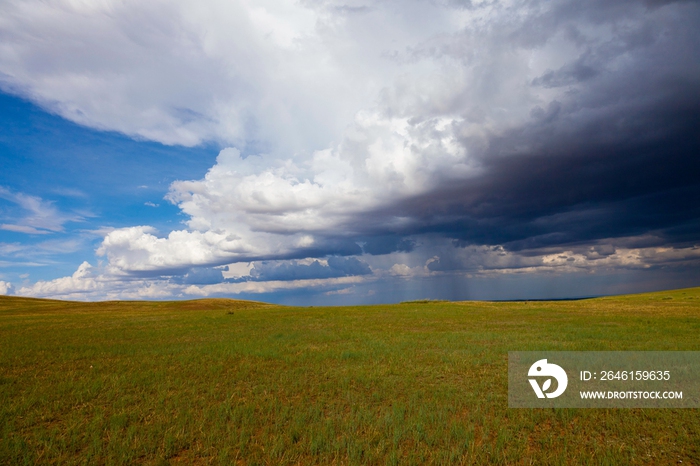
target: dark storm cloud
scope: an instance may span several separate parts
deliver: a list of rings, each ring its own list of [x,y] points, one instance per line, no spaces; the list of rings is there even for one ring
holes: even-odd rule
[[[393,216],[408,217],[414,220],[406,234],[441,232],[466,244],[503,244],[512,249],[524,249],[593,241],[603,238],[644,235],[652,232],[669,245],[689,245],[700,240],[700,99],[688,91],[653,108],[645,115],[615,115],[568,132],[568,137],[554,137],[545,126],[533,132],[531,128],[516,131],[492,141],[484,164],[485,172],[477,177],[404,202],[388,211],[377,212],[377,217]],[[621,129],[630,119],[636,119],[633,132]],[[532,147],[524,154],[516,149],[524,146]],[[613,137],[610,127],[618,130],[618,137]]]
[[[490,137],[486,143],[463,138],[461,143],[480,160],[481,172],[460,182],[444,182],[431,192],[408,199],[368,215],[370,227],[405,235],[437,232],[456,240],[456,244],[504,245],[509,250],[539,249],[579,244],[593,244],[602,239],[623,238],[630,244],[642,242],[648,246],[691,246],[700,242],[700,45],[700,10],[697,3],[684,5],[659,17],[662,21],[653,22],[644,12],[661,8],[668,2],[560,2],[543,16],[532,15],[532,22],[510,33],[510,37],[534,47],[551,39],[555,30],[564,30],[577,41],[588,44],[587,51],[558,69],[550,70],[529,82],[533,88],[559,89],[559,97],[545,106],[533,106],[528,123]],[[579,29],[586,24],[614,26],[604,38],[585,37]],[[386,219],[405,218],[401,228],[388,228]],[[460,48],[442,49],[439,53],[451,50],[457,58]]]
[[[394,252],[409,252],[413,250],[416,245],[415,241],[395,235],[391,235],[389,236],[382,236],[361,238],[358,242],[361,245],[363,253],[374,255],[379,255],[388,254]]]

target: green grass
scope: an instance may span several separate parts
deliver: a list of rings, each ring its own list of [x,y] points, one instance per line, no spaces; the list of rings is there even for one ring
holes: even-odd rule
[[[229,300],[80,303],[0,297],[0,464],[609,464],[700,464],[700,417],[697,409],[507,409],[507,352],[518,350],[700,350],[700,288],[667,292],[576,301],[491,303],[483,302],[420,302],[364,307],[296,308]]]

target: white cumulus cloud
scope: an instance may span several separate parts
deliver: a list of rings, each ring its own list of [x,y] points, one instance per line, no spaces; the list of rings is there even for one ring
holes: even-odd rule
[[[0,281],[0,295],[10,295],[14,294],[14,288],[12,284],[8,282],[4,281]]]
[[[83,298],[96,293],[103,289],[104,285],[100,279],[93,274],[91,265],[86,261],[81,264],[72,276],[58,278],[50,281],[40,281],[30,286],[20,288],[17,292],[18,295],[32,296],[37,297],[54,297],[68,299]]]

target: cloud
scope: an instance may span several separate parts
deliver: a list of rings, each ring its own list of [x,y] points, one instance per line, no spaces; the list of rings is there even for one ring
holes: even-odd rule
[[[354,293],[355,289],[351,287],[347,288],[342,288],[337,290],[333,290],[325,292],[324,294],[328,296],[337,295],[349,295]]]
[[[187,273],[182,276],[180,282],[184,284],[213,284],[222,282],[224,280],[223,273],[228,268],[191,268]],[[177,276],[175,280],[177,283]]]
[[[30,234],[47,234],[51,231],[41,230],[37,229],[33,227],[22,225],[2,224],[0,227],[1,230],[16,232]]]
[[[175,296],[184,286],[167,280],[161,280],[127,279],[113,274],[101,267],[94,267],[85,260],[71,276],[63,277],[46,281],[42,280],[28,286],[24,286],[15,291],[17,295],[44,298],[51,298],[73,300],[153,299],[160,299]]]
[[[0,186],[0,198],[10,202],[19,208],[21,213],[10,211],[10,215],[4,214],[5,220],[9,220],[13,223],[8,223],[0,224],[0,229],[8,231],[30,234],[48,234],[64,231],[63,225],[68,222],[76,222],[84,220],[81,216],[62,213],[49,201],[45,201],[38,197],[12,191]]]
[[[385,31],[373,27],[361,45],[354,42],[359,31],[348,38],[341,22],[354,22],[346,13],[315,2],[289,2],[280,0],[195,2],[187,1],[157,1],[152,3],[107,1],[91,4],[56,0],[52,1],[4,2],[0,10],[3,51],[0,55],[2,88],[29,98],[68,119],[94,128],[120,131],[131,136],[172,144],[193,145],[210,140],[239,145],[255,140],[273,143],[280,135],[285,141],[284,149],[307,149],[307,142],[325,143],[348,122],[344,120],[357,109],[357,103],[371,101],[387,66],[360,56],[372,39],[389,40]],[[369,74],[377,78],[365,80]]]
[[[41,297],[58,297],[66,299],[73,299],[78,298],[101,291],[105,287],[99,278],[94,276],[91,265],[87,262],[83,262],[72,276],[59,278],[49,281],[40,281],[28,287],[22,287],[17,292],[18,295]]]
[[[14,288],[12,284],[8,282],[2,281],[0,281],[0,295],[10,295],[14,294]]]
[[[355,284],[367,282],[371,278],[359,276],[351,276],[347,277],[343,277],[320,279],[281,280],[259,281],[250,281],[235,283],[225,283],[201,286],[189,286],[182,291],[188,295],[197,296],[223,296],[235,294],[262,294],[283,291],[301,290],[315,292],[350,284]]]
[[[384,226],[386,234],[357,220],[369,210],[376,210],[410,194],[422,192],[438,184],[440,174],[451,177],[470,170],[468,164],[460,162],[458,151],[449,138],[442,142],[432,140],[444,123],[440,121],[423,122],[415,132],[405,121],[385,122],[376,120],[376,116],[363,116],[358,121],[358,128],[379,133],[370,140],[352,140],[352,150],[342,145],[336,149],[315,152],[310,159],[294,161],[262,156],[242,157],[237,149],[224,149],[203,180],[172,183],[168,199],[190,216],[189,230],[172,231],[166,238],[157,238],[153,229],[144,226],[119,229],[108,234],[97,253],[107,256],[112,264],[125,271],[138,271],[185,267],[192,265],[218,265],[236,261],[334,254],[358,254],[362,246],[369,253],[384,253],[396,250],[410,250],[412,242],[392,234],[392,229],[411,220],[390,217]],[[355,157],[361,150],[369,155],[364,161]],[[433,146],[435,153],[421,150],[418,146]]]
[[[425,267],[419,267],[421,266],[414,267],[410,267],[405,264],[395,264],[387,271],[390,275],[402,277],[413,277],[426,275]]]
[[[83,246],[83,242],[81,238],[71,238],[67,239],[56,239],[46,240],[31,244],[11,243],[0,243],[0,255],[7,257],[21,257],[25,258],[32,257],[39,257],[62,253],[72,253],[77,251]]]
[[[700,247],[679,248],[665,247],[630,248],[613,246],[606,244],[599,246],[581,246],[577,248],[559,248],[552,250],[531,251],[527,254],[507,250],[500,246],[470,246],[451,251],[447,254],[442,254],[425,265],[430,272],[465,273],[471,275],[482,275],[524,273],[556,273],[595,272],[600,273],[614,271],[648,269],[656,267],[697,268],[700,264]]]
[[[307,263],[303,263],[304,261],[278,261],[272,262],[264,261],[256,263],[250,271],[250,275],[254,280],[261,281],[286,280],[317,279],[334,278],[348,276],[359,276],[372,274],[370,267],[364,262],[354,257],[336,257],[332,256],[322,262],[320,260],[306,261]]]

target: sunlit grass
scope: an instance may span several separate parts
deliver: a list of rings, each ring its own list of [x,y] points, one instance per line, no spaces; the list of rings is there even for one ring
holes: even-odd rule
[[[700,350],[700,288],[659,293],[578,301],[491,303],[408,302],[396,305],[328,308],[295,308],[228,300],[157,303],[139,302],[73,303],[0,297],[0,464],[235,464],[677,464],[700,464],[700,417],[697,409],[507,409],[507,352],[518,350]]]

